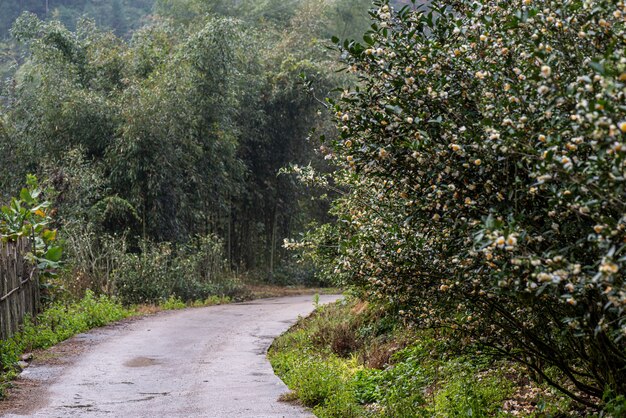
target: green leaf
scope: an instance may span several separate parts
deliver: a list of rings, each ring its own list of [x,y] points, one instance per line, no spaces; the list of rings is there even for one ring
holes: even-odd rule
[[[42,238],[46,241],[53,241],[56,239],[57,231],[58,230],[45,230],[42,234]]]
[[[606,73],[606,70],[603,63],[592,61],[589,64],[589,66],[595,70],[597,72],[603,75]]]
[[[25,188],[22,188],[20,194],[20,198],[24,201],[28,203],[32,203],[34,199],[33,198],[29,190]]]
[[[53,247],[48,249],[44,256],[46,259],[51,261],[56,262],[60,261],[62,254],[63,251],[61,247]]]

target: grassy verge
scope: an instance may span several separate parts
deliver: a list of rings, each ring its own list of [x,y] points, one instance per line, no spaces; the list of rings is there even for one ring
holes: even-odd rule
[[[534,384],[526,378],[524,372],[506,361],[494,362],[483,356],[458,353],[454,342],[433,331],[415,330],[405,326],[382,310],[357,301],[343,301],[320,308],[311,316],[301,320],[287,333],[277,339],[270,350],[269,357],[275,371],[293,391],[287,398],[297,399],[303,404],[312,408],[317,417],[398,417],[554,417],[589,416],[549,387]]]
[[[24,353],[39,349],[48,348],[77,334],[136,314],[136,310],[127,308],[105,296],[96,297],[92,292],[87,292],[84,298],[78,301],[70,303],[55,303],[38,316],[36,324],[27,317],[22,330],[9,339],[0,341],[0,400],[4,395],[5,391],[11,381],[16,377],[20,370],[18,363]]]

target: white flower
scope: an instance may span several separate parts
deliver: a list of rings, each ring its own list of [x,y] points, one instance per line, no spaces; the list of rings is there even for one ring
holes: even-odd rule
[[[542,77],[547,78],[551,76],[552,71],[551,67],[545,65],[541,67],[541,73]]]
[[[542,272],[537,275],[537,278],[540,282],[545,283],[551,281],[551,277],[549,274]]]
[[[601,273],[611,274],[615,273],[619,270],[619,266],[616,264],[612,262],[608,261],[604,261],[601,265],[599,269]]]
[[[506,240],[506,244],[509,246],[515,246],[517,243],[517,238],[514,236],[516,235],[509,235]]]
[[[485,71],[478,71],[475,73],[475,77],[479,79],[483,79],[489,74]]]

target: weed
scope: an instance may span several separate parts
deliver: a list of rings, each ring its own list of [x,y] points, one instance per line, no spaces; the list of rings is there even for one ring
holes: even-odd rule
[[[203,301],[204,306],[209,306],[227,304],[232,302],[232,298],[228,296],[223,296],[213,295],[208,297]]]
[[[184,302],[179,298],[177,296],[171,295],[171,296],[160,304],[161,307],[166,310],[176,310],[183,309],[187,307],[186,303]]]
[[[365,415],[365,411],[363,407],[356,402],[353,391],[348,390],[341,390],[332,394],[328,397],[323,405],[314,408],[315,415],[320,418],[360,418]]]
[[[605,412],[607,417],[622,417],[626,416],[626,398],[623,394],[613,398],[606,404],[605,408]]]

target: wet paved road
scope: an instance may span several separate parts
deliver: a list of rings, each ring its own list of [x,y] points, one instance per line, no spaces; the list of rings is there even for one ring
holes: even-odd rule
[[[288,389],[274,374],[266,356],[266,351],[274,338],[286,330],[301,315],[306,315],[313,310],[312,295],[259,300],[245,303],[167,312],[102,332],[95,331],[77,336],[93,345],[70,364],[57,371],[52,366],[32,366],[25,371],[24,378],[42,382],[42,396],[37,408],[26,411],[16,411],[4,416],[63,417],[247,417],[252,418],[275,417],[312,417],[305,409],[277,401],[278,397]],[[338,296],[320,296],[320,303],[336,300]]]

